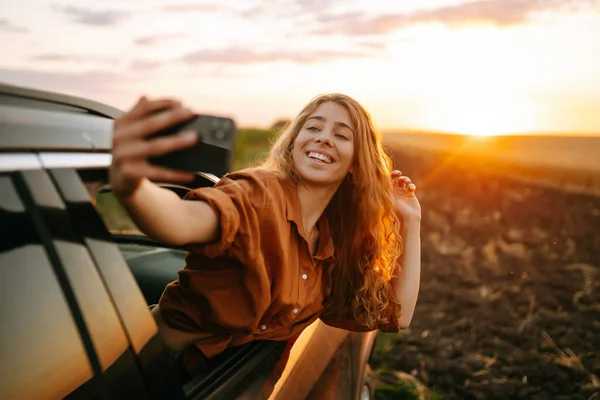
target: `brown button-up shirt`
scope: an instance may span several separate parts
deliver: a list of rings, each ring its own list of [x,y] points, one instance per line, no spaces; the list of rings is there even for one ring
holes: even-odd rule
[[[272,171],[253,169],[228,174],[212,188],[203,188],[192,191],[186,196],[186,200],[204,200],[218,213],[221,230],[219,240],[208,244],[189,244],[185,268],[179,272],[179,279],[166,287],[159,304],[162,316],[167,324],[172,328],[188,332],[213,334],[207,338],[198,340],[195,344],[207,357],[212,357],[230,346],[238,346],[254,340],[285,340],[295,337],[319,317],[329,325],[353,331],[367,331],[371,330],[351,320],[323,315],[325,295],[323,275],[324,264],[335,262],[334,248],[327,219],[324,215],[317,222],[319,238],[316,254],[311,254],[304,230],[296,185],[289,179],[281,179]],[[384,331],[398,332],[396,309],[389,309],[390,323],[379,328]]]

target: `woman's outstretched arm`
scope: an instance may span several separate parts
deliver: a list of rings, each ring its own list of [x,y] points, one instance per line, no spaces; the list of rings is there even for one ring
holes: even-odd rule
[[[219,221],[215,212],[207,202],[201,201],[184,201],[177,194],[170,190],[162,188],[147,179],[143,179],[136,190],[130,196],[121,198],[120,201],[138,228],[151,238],[160,242],[178,246],[183,246],[189,243],[209,243],[218,239],[220,230]]]

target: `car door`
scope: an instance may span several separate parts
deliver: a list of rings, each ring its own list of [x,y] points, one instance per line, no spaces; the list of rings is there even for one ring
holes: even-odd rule
[[[56,184],[57,189],[64,203],[74,229],[79,235],[79,240],[88,248],[90,256],[94,263],[98,274],[105,286],[106,291],[121,322],[132,358],[139,370],[151,397],[159,399],[166,398],[172,399],[185,398],[172,361],[158,333],[156,325],[138,285],[124,260],[121,252],[110,236],[100,217],[91,203],[89,195],[76,170],[68,168],[50,169],[49,175]]]
[[[64,206],[46,171],[38,169],[23,171],[0,172],[0,223],[2,227],[0,245],[0,299],[2,306],[0,313],[0,398],[21,399],[83,398],[148,398],[147,391],[135,364],[118,317],[87,249],[78,239],[71,226]],[[35,166],[37,159],[32,155],[22,155],[26,158]]]

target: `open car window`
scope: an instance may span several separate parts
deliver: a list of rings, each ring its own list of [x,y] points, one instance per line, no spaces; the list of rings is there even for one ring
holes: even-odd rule
[[[103,181],[91,181],[85,183],[87,189],[98,212],[102,218],[107,228],[112,235],[116,237],[127,236],[141,238],[148,238],[136,225],[114,194],[110,191],[110,187]],[[214,182],[203,175],[199,175],[197,181],[190,187],[172,184],[159,184],[160,186],[172,191],[182,198],[194,187],[201,187],[212,186]]]
[[[95,201],[96,209],[102,218],[110,233],[114,235],[122,235],[145,236],[145,235],[136,225],[112,192],[108,191],[102,191],[96,196]]]

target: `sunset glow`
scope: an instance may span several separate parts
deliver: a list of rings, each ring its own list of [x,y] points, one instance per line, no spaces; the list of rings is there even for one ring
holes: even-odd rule
[[[479,135],[529,133],[600,134],[600,64],[596,38],[600,37],[600,1],[592,0],[529,1],[525,0],[431,0],[372,3],[366,0],[342,2],[296,1],[269,2],[265,0],[172,2],[165,0],[130,3],[112,0],[76,3],[72,0],[53,5],[41,0],[10,0],[1,4],[0,32],[5,54],[0,63],[0,81],[83,96],[126,109],[141,95],[177,97],[199,111],[232,115],[241,126],[267,126],[280,117],[292,117],[311,97],[324,92],[343,92],[356,98],[370,110],[379,128],[388,131],[408,129],[443,131]]]
[[[482,93],[468,96],[462,96],[437,102],[431,109],[430,121],[436,121],[430,126],[433,130],[467,134],[477,136],[486,136],[504,134],[510,134],[516,132],[530,132],[538,129],[538,122],[534,105],[517,97],[503,96],[499,94],[489,94]]]

